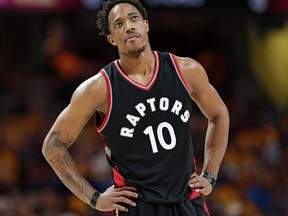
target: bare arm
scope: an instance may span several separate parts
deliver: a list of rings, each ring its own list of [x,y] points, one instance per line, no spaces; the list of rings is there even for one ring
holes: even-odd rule
[[[229,116],[228,111],[226,107],[216,91],[213,86],[209,84],[207,88],[207,92],[195,92],[195,94],[192,93],[192,96],[198,105],[200,109],[207,118],[208,122],[205,141],[205,149],[204,162],[202,171],[206,171],[216,178],[217,178],[219,169],[227,147],[228,142],[229,124]]]
[[[63,132],[59,130],[60,131],[53,131],[49,134],[46,142],[43,147],[43,153],[48,162],[51,166],[57,175],[64,184],[68,188],[77,196],[82,200],[88,204],[89,204],[92,197],[95,191],[93,187],[84,179],[78,171],[74,162],[67,150],[67,147],[72,143],[65,143],[59,140],[59,138]]]
[[[98,99],[92,92],[97,92],[97,88],[93,88],[93,83],[101,86],[101,79],[98,74],[98,77],[94,77],[86,81],[78,87],[72,96],[70,103],[62,112],[58,117],[45,139],[43,145],[42,151],[44,156],[60,179],[75,195],[88,204],[89,204],[95,190],[81,175],[78,171],[74,162],[67,150],[67,149],[75,140],[84,126],[93,114],[97,108],[103,104],[103,96],[99,94]],[[95,98],[95,100],[91,100],[91,98]]]
[[[73,143],[78,136],[80,132],[96,110],[100,110],[105,111],[107,104],[107,92],[104,78],[100,73],[81,84],[76,90],[72,96],[70,103],[60,114],[50,130],[44,141],[42,149],[43,154],[46,159],[62,182],[80,199],[89,205],[92,197],[96,191],[92,186],[79,172],[76,167],[76,164],[67,150],[69,146]],[[129,197],[137,197],[137,195],[132,187],[126,187],[118,189],[111,187],[101,194],[96,205],[96,209],[103,211],[109,211],[116,209],[123,211],[127,211],[127,208],[117,203],[120,202],[132,205],[136,204],[130,200]]]
[[[206,73],[202,66],[194,60],[185,58],[178,58],[179,65],[183,74],[185,80],[188,86],[191,91],[191,95],[193,99],[196,103],[204,115],[208,120],[208,125],[206,134],[205,145],[204,162],[202,171],[207,172],[217,179],[218,172],[226,150],[228,141],[229,123],[229,114],[227,109],[224,103],[213,86],[210,84]]]

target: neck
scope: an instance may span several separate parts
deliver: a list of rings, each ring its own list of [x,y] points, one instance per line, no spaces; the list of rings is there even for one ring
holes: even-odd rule
[[[133,56],[125,54],[119,54],[120,58],[120,60],[119,61],[122,68],[127,75],[136,75],[136,74],[145,76],[147,74],[153,73],[155,60],[154,57],[154,55],[150,47],[146,49],[138,55],[133,55]]]

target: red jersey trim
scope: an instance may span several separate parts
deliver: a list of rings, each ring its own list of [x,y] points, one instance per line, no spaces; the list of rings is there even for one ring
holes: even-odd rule
[[[106,83],[107,93],[107,108],[104,120],[103,121],[100,126],[96,127],[96,130],[99,132],[101,132],[106,125],[110,117],[112,106],[112,99],[111,95],[112,91],[111,84],[108,76],[105,71],[105,70],[102,69],[99,73],[101,73],[102,74],[104,78]]]
[[[172,54],[170,52],[170,56],[175,68],[180,79],[187,91],[190,96],[191,96],[192,92],[188,86],[183,76],[178,63],[176,57]]]
[[[193,190],[189,197],[190,200],[192,200],[200,196],[202,196],[203,202],[203,207],[208,216],[210,216],[209,210],[205,201],[204,202],[204,198],[202,194],[195,192],[195,190]]]
[[[121,187],[125,186],[125,184],[123,176],[119,174],[117,170],[114,168],[112,168],[113,178],[114,181],[117,187]]]
[[[111,151],[108,146],[102,134],[100,132],[99,135],[102,141],[105,152],[109,160],[111,159]]]
[[[115,60],[114,63],[115,66],[122,76],[129,82],[135,86],[143,90],[148,91],[149,91],[155,82],[158,75],[159,67],[159,57],[158,52],[154,51],[153,52],[155,60],[154,70],[153,72],[153,76],[152,78],[146,86],[139,83],[135,81],[128,77],[122,69],[119,63],[119,60]]]
[[[210,213],[208,208],[206,202],[204,202],[204,208],[205,210],[208,215],[209,216],[210,216]]]
[[[196,190],[193,190],[189,197],[190,201],[191,200],[195,198],[200,196],[201,194],[194,191]]]

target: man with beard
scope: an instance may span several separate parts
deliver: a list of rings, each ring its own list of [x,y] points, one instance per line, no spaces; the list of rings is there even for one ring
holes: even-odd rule
[[[200,64],[191,58],[179,57],[171,53],[152,51],[148,36],[149,27],[146,10],[138,0],[109,0],[103,3],[103,8],[98,14],[98,26],[101,31],[100,34],[105,36],[110,44],[118,48],[119,58],[105,67],[96,75],[83,82],[73,93],[70,104],[62,111],[49,132],[44,142],[42,151],[45,157],[56,173],[66,186],[77,196],[92,207],[102,211],[110,211],[112,215],[165,216],[183,216],[190,215],[205,216],[210,215],[203,199],[203,195],[208,195],[215,184],[221,162],[224,156],[228,142],[229,116],[227,109],[217,92],[209,82],[206,72]],[[102,193],[96,191],[84,177],[80,175],[67,149],[74,141],[86,123],[96,112],[96,128],[102,138],[107,157],[112,171],[114,185]],[[194,101],[208,120],[208,124],[205,142],[205,153],[202,174],[196,174],[192,141],[190,134],[191,129],[190,118]]]

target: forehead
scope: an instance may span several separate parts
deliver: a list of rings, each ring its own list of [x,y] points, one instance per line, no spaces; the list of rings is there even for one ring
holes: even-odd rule
[[[134,13],[140,14],[136,7],[128,3],[121,3],[116,5],[111,9],[111,10],[109,14],[108,19],[109,23],[113,23],[117,19],[125,17],[131,14],[136,14]]]

